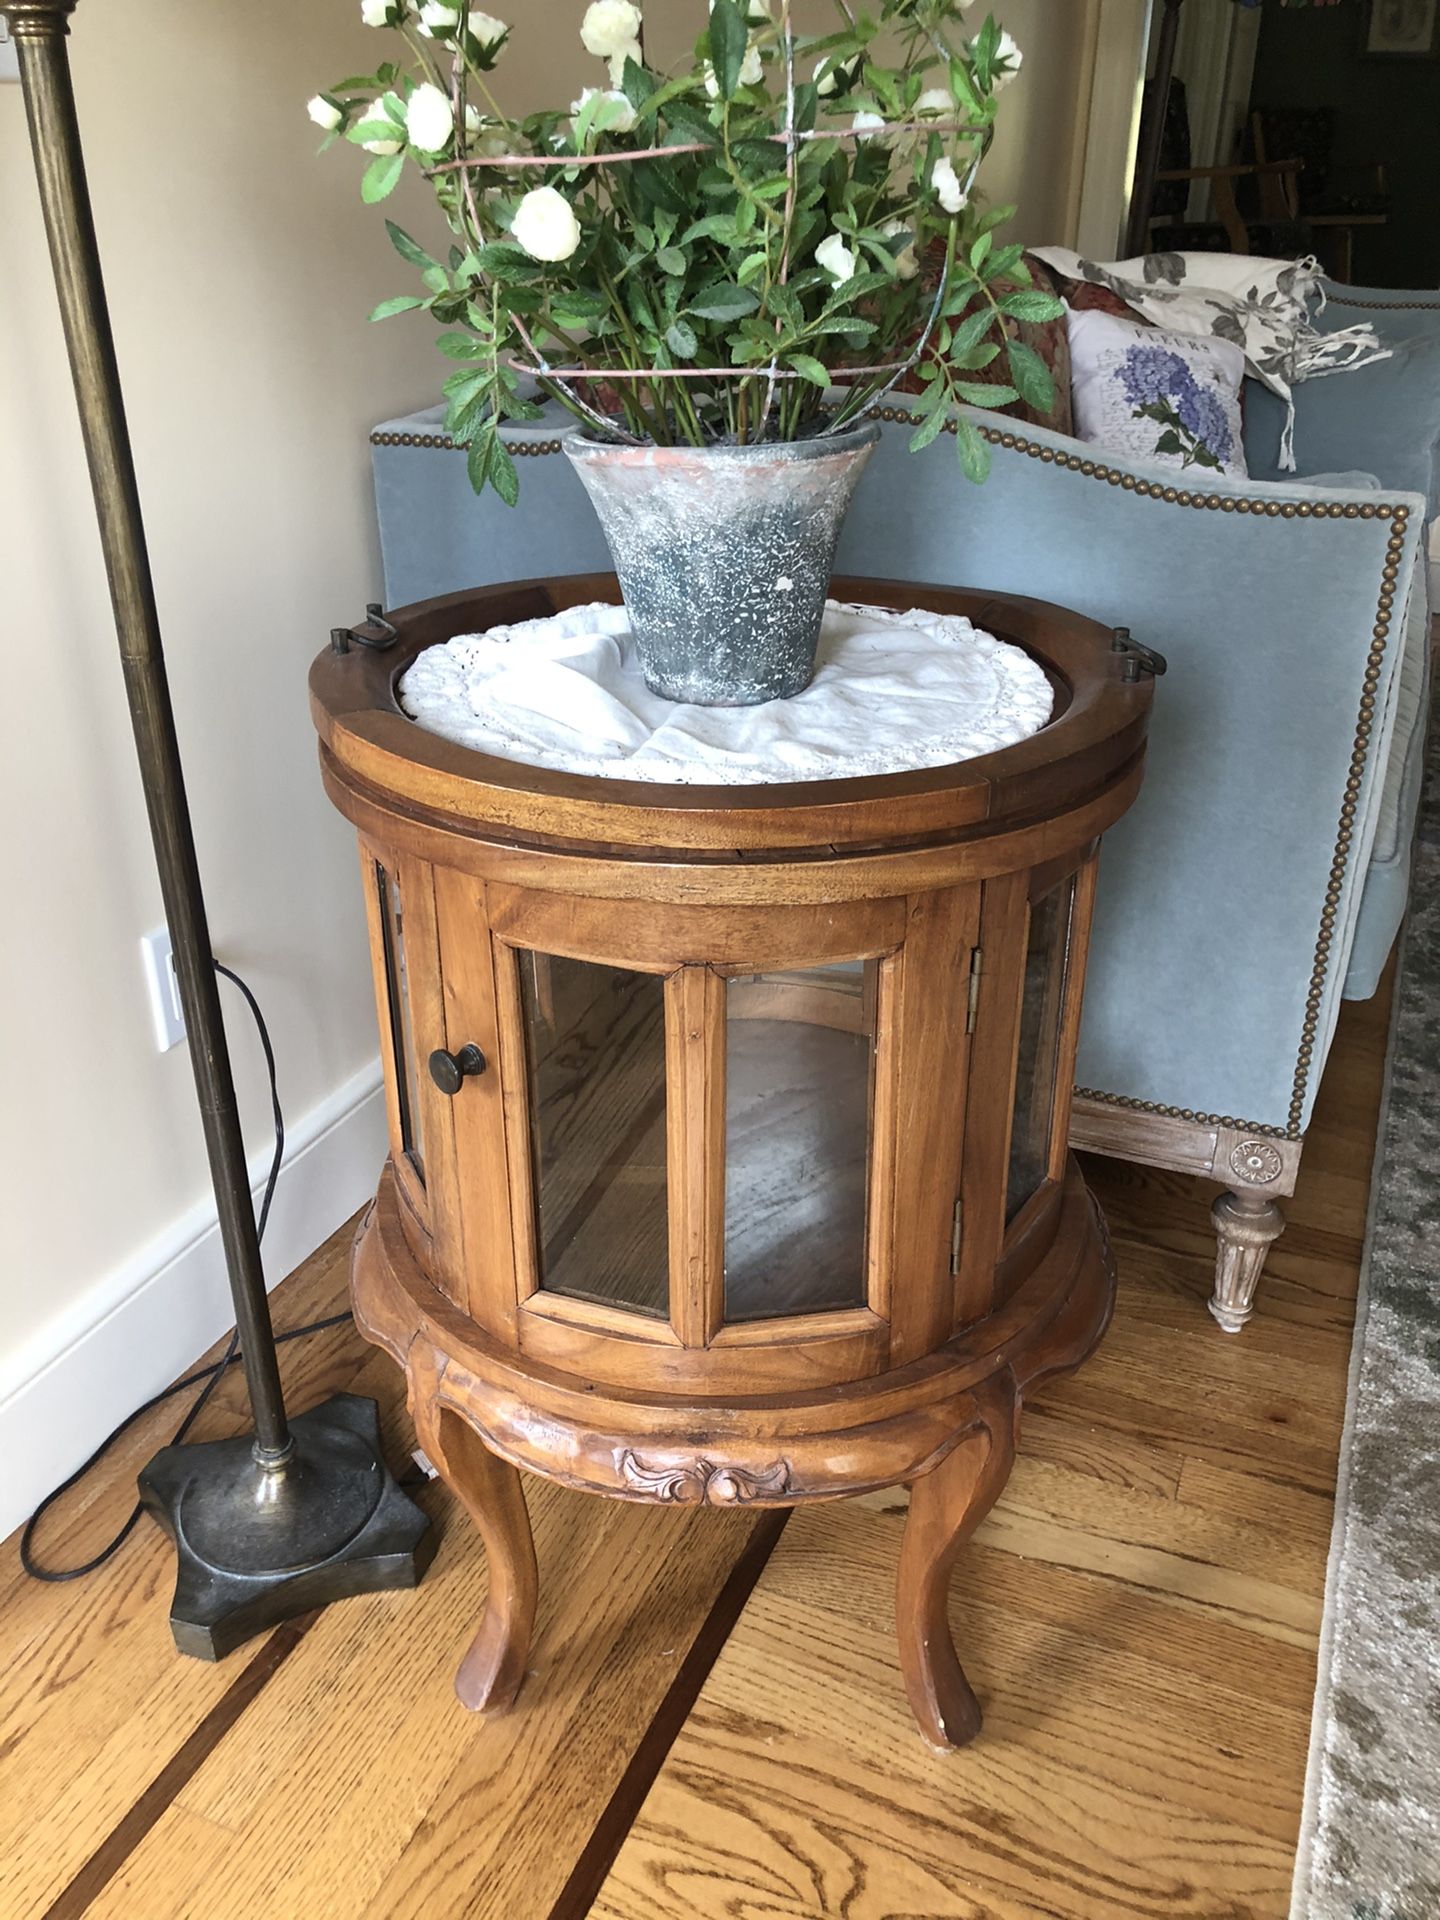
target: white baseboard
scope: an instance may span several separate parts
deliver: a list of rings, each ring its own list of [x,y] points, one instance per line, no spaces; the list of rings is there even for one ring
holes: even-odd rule
[[[214,1200],[208,1195],[159,1238],[110,1273],[0,1365],[0,1456],[9,1464],[0,1493],[0,1538],[22,1524],[46,1494],[76,1468],[130,1411],[181,1374],[234,1323]],[[288,1130],[286,1150],[262,1249],[268,1286],[276,1286],[372,1194],[388,1147],[379,1060],[356,1074]],[[269,1168],[269,1151],[250,1164],[257,1203]]]

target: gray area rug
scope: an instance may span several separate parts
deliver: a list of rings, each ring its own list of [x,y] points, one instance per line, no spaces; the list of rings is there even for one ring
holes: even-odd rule
[[[1440,1920],[1440,743],[1433,743],[1392,1037],[1389,1085],[1378,1150],[1341,1462],[1306,1801],[1290,1920]]]

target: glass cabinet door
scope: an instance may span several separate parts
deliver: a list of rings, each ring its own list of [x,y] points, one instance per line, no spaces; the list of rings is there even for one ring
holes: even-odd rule
[[[539,1280],[543,1291],[663,1318],[669,1311],[665,1020],[663,977],[537,952],[519,954],[522,1011],[527,1053],[532,1181]]]
[[[867,1297],[866,1237],[879,962],[871,959],[731,978],[726,989],[724,1319],[728,1323],[865,1306]]]
[[[1049,1179],[1060,1051],[1076,884],[1073,874],[1033,903],[1030,914],[1019,1025],[1016,1079],[1010,1142],[1006,1212],[1008,1224]]]
[[[384,953],[385,982],[393,1056],[393,1073],[402,1149],[422,1183],[424,1178],[424,1148],[410,979],[406,948],[403,904],[399,880],[378,862],[374,868]]]

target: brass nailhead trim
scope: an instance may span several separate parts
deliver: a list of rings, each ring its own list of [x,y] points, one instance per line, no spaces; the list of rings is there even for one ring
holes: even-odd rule
[[[1227,1129],[1284,1140],[1297,1140],[1302,1137],[1298,1128],[1267,1125],[1234,1117],[1211,1114],[1126,1097],[1077,1086],[1074,1091],[1075,1096],[1113,1107],[1178,1119],[1200,1125]]]
[[[1388,312],[1403,312],[1427,310],[1440,310],[1440,301],[1370,302],[1336,296],[1332,304],[1362,310]]]
[[[1391,624],[1390,618],[1409,519],[1408,509],[1400,506],[1242,500],[1233,496],[1196,494],[1122,473],[1092,459],[1035,443],[1009,430],[983,426],[977,430],[989,444],[1018,451],[1033,459],[1123,488],[1141,497],[1192,508],[1246,512],[1280,518],[1379,519],[1393,522],[1365,679],[1367,690],[1377,687]],[[1373,726],[1373,690],[1362,698],[1308,992],[1287,1127],[1283,1128],[1130,1099],[1087,1089],[1076,1089],[1078,1095],[1107,1104],[1292,1141],[1302,1137],[1300,1124],[1333,938],[1336,913],[1352,839],[1354,818]],[[372,445],[398,445],[459,451],[448,436],[375,433],[370,436]],[[540,457],[561,452],[561,442],[556,439],[511,446],[517,456]],[[903,408],[881,407],[874,416],[884,422],[914,426],[918,417]],[[1338,302],[1383,311],[1390,303]],[[1407,308],[1440,308],[1440,302],[1405,303]],[[953,436],[957,430],[953,421],[944,430]]]
[[[448,435],[398,434],[371,432],[370,444],[377,446],[399,446],[463,452]],[[517,457],[539,457],[561,452],[563,443],[558,439],[527,443],[507,443],[512,454]]]
[[[1387,589],[1380,598],[1364,682],[1367,690],[1361,699],[1355,740],[1338,823],[1335,850],[1326,891],[1325,902],[1303,1022],[1297,1074],[1289,1116],[1291,1128],[1298,1129],[1318,1029],[1319,1014],[1349,850],[1353,841],[1354,819],[1373,727],[1375,700],[1373,689],[1378,685],[1391,625],[1388,615],[1394,596]],[[1379,508],[1377,516],[1393,520],[1385,572],[1387,582],[1398,577],[1409,514],[1406,508]]]

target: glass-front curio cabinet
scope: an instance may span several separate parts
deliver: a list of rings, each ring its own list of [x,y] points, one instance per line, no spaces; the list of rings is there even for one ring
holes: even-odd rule
[[[856,598],[968,614],[1040,661],[1056,693],[1051,723],[1016,747],[936,771],[776,787],[661,787],[540,771],[444,742],[403,716],[394,685],[414,654],[439,640],[616,594],[612,580],[581,578],[488,589],[391,614],[383,626],[342,631],[311,677],[326,789],[358,830],[385,1063],[391,1154],[354,1253],[353,1288],[358,1324],[405,1367],[421,1445],[474,1514],[491,1561],[487,1608],[457,1684],[473,1708],[509,1706],[523,1677],[537,1583],[521,1478],[528,1471],[612,1497],[700,1505],[793,1505],[897,1483],[911,1487],[896,1606],[902,1677],[923,1732],[936,1744],[963,1744],[980,1721],[946,1626],[945,1589],[956,1551],[1005,1485],[1026,1389],[1083,1359],[1104,1331],[1114,1286],[1107,1236],[1065,1142],[1099,842],[1138,792],[1153,683],[1108,630],[1054,607],[950,590],[853,583]]]

